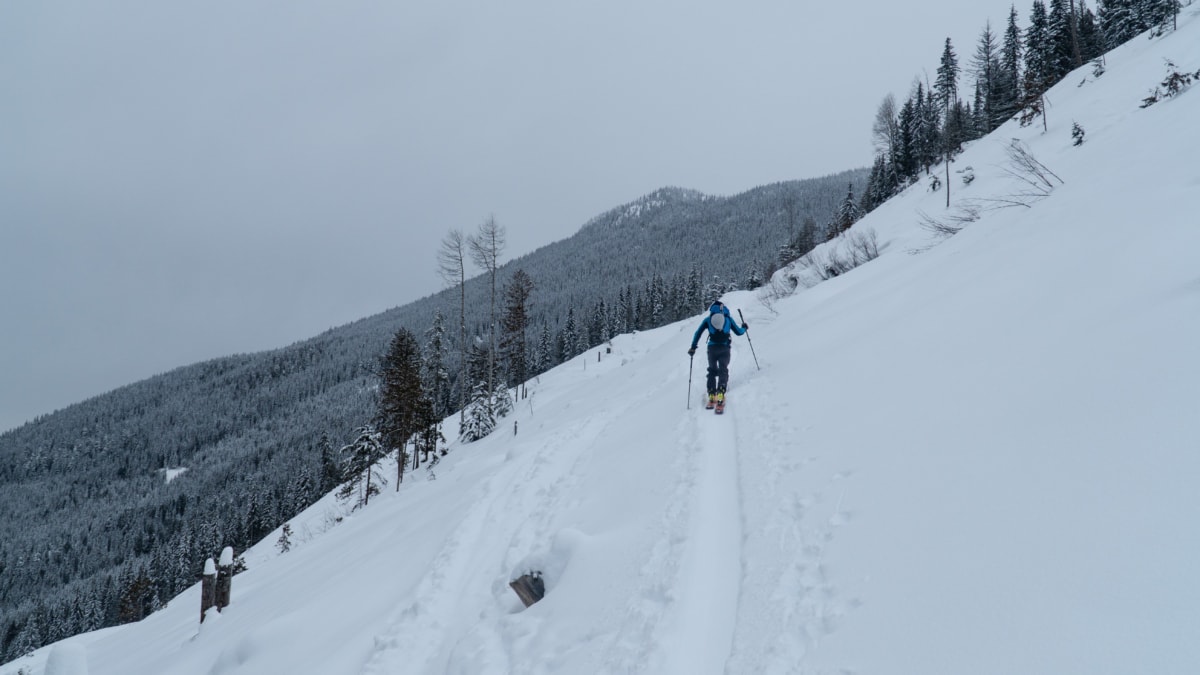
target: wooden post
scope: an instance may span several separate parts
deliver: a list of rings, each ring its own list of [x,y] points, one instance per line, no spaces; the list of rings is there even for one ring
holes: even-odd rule
[[[212,558],[208,558],[205,563],[202,579],[201,600],[201,612],[200,621],[202,623],[208,610],[216,604],[216,591],[217,571],[216,566]]]
[[[545,593],[545,588],[541,571],[535,571],[523,575],[509,584],[517,594],[527,608],[544,597]]]
[[[217,567],[216,595],[215,599],[218,610],[222,610],[230,604],[231,590],[231,583],[233,572],[233,551],[232,547],[225,547],[221,554],[219,563]]]

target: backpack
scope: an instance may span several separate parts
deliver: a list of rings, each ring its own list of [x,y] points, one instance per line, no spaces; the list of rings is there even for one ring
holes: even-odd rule
[[[717,344],[726,344],[730,342],[730,319],[724,312],[718,311],[711,314],[708,320],[708,324],[710,335],[710,342]]]

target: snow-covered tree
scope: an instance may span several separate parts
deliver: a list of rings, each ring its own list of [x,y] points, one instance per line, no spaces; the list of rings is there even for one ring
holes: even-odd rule
[[[1021,85],[1022,81],[1021,68],[1023,48],[1017,10],[1014,5],[1010,11],[1003,37],[999,55],[999,66],[995,96],[996,100],[993,102],[994,124],[993,128],[1013,117],[1021,108],[1022,94]]]
[[[353,509],[368,506],[370,497],[380,494],[381,486],[386,485],[386,480],[378,469],[378,464],[386,454],[386,448],[379,433],[373,425],[364,425],[356,430],[356,437],[355,441],[343,447],[340,452],[345,459],[343,474],[349,478],[337,495],[341,498],[353,501]]]
[[[446,365],[447,346],[444,315],[438,309],[430,326],[425,333],[425,342],[422,352],[422,380],[426,385],[428,396],[433,407],[434,412],[439,418],[443,418],[451,413],[450,378]]]
[[[292,545],[291,538],[293,534],[289,523],[285,523],[282,527],[280,536],[276,542],[276,547],[281,554],[289,552]]]
[[[468,352],[468,376],[472,386],[470,400],[466,413],[466,420],[461,432],[461,439],[465,442],[472,442],[486,437],[495,428],[497,421],[495,407],[498,400],[489,385],[489,371],[493,366],[486,345],[477,339]]]

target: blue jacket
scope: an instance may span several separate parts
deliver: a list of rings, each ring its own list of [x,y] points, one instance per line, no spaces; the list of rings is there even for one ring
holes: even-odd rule
[[[745,330],[733,320],[728,307],[720,303],[714,303],[709,309],[709,315],[703,319],[700,325],[695,332],[691,344],[692,349],[696,347],[703,332],[707,330],[709,334],[708,345],[719,344],[729,344],[730,340],[729,335],[731,331],[737,335],[744,335]],[[722,315],[723,328],[720,332],[723,339],[714,342],[717,330],[713,325],[713,317],[718,314]]]

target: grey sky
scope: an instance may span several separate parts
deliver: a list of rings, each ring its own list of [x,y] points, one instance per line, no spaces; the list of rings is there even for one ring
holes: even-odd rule
[[[432,255],[448,228],[471,229],[491,213],[509,230],[508,259],[574,233],[591,216],[668,184],[730,195],[761,184],[825,174],[871,163],[870,126],[878,101],[890,91],[902,98],[916,74],[935,69],[944,37],[951,36],[965,68],[986,19],[999,34],[1010,4],[926,0],[920,10],[883,0],[823,4],[781,1],[569,2],[542,0],[415,2],[279,0],[167,3],[150,0],[12,0],[0,8],[0,430],[149,375],[207,358],[277,347],[439,290]]]

